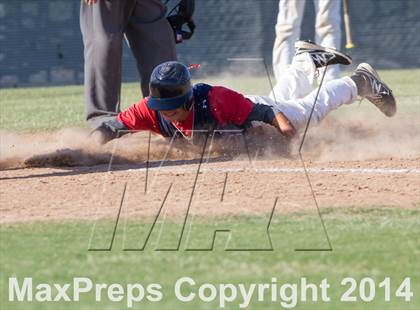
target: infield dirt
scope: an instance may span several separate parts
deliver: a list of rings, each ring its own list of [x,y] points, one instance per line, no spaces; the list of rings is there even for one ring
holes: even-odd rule
[[[177,142],[170,148],[163,138],[152,137],[149,151],[149,133],[139,133],[125,136],[104,146],[96,146],[87,136],[89,131],[82,129],[67,129],[56,132],[20,134],[1,131],[2,149],[0,158],[1,178],[0,193],[2,202],[0,209],[2,223],[51,219],[90,219],[116,216],[124,189],[127,183],[123,206],[123,215],[144,217],[156,214],[171,184],[171,188],[165,203],[165,214],[184,215],[191,199],[190,212],[194,214],[212,215],[225,214],[250,214],[271,212],[277,197],[276,212],[305,209],[316,210],[314,199],[297,152],[299,140],[287,145],[271,127],[253,131],[247,138],[248,152],[242,136],[226,140],[212,141],[212,152],[207,153],[197,175],[203,147],[190,145],[184,142]],[[319,208],[337,206],[378,206],[415,207],[419,205],[420,189],[419,165],[420,161],[420,136],[418,123],[405,115],[395,119],[365,116],[361,121],[351,118],[341,119],[329,118],[319,127],[311,129],[302,152]],[[147,157],[151,169],[146,172]],[[163,168],[158,169],[165,157]],[[148,181],[145,195],[146,176]]]

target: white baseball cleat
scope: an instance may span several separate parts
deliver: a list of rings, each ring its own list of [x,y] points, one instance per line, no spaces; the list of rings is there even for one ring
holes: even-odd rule
[[[348,65],[352,63],[352,58],[348,55],[341,52],[333,48],[323,47],[314,43],[310,41],[297,41],[295,44],[295,56],[306,52],[310,54],[315,64],[316,68],[320,68],[329,65],[337,64]]]
[[[373,104],[383,113],[388,117],[392,117],[396,112],[396,102],[391,90],[380,78],[378,74],[372,67],[372,66],[366,63],[359,64],[354,73],[355,76],[361,77],[364,83],[360,89],[359,94],[362,98],[366,98]]]

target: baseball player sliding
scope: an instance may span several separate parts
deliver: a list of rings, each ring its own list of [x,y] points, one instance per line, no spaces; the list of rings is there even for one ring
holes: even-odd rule
[[[113,119],[102,124],[96,131],[101,137],[103,143],[118,136],[118,130],[148,130],[166,137],[172,137],[178,133],[188,139],[192,139],[195,131],[210,131],[228,129],[247,129],[253,121],[261,121],[276,127],[282,135],[290,138],[306,126],[315,100],[316,92],[312,90],[312,85],[317,69],[330,65],[340,64],[347,65],[351,63],[351,57],[334,49],[323,47],[308,41],[299,41],[295,43],[296,51],[292,64],[279,78],[276,85],[269,96],[255,96],[243,95],[225,87],[202,84],[192,85],[188,68],[181,63],[173,61],[160,64],[152,72],[150,82],[150,96],[143,99],[118,115]],[[345,104],[351,104],[359,97],[367,99],[389,118],[396,113],[396,102],[391,90],[379,77],[376,71],[369,64],[363,63],[358,66],[353,75],[326,82],[319,91],[311,122],[318,123],[331,111]]]

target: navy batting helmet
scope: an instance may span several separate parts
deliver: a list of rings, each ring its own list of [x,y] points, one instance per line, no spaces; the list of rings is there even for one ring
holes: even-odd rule
[[[150,93],[148,101],[148,107],[153,110],[173,110],[183,106],[187,107],[191,97],[192,97],[192,88],[190,74],[188,68],[180,62],[170,61],[158,65],[152,72],[149,85]]]

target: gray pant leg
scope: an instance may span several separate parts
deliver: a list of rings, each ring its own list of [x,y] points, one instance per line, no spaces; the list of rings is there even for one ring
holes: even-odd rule
[[[149,92],[149,81],[151,73],[155,66],[165,61],[176,60],[176,51],[174,35],[170,26],[164,15],[166,9],[160,0],[136,0],[136,4],[125,31],[126,38],[133,54],[137,62],[143,96],[148,96]]]
[[[85,98],[86,118],[89,124],[94,127],[98,126],[105,120],[117,114],[120,110],[121,66],[123,32],[124,28],[128,21],[128,17],[133,6],[135,0],[122,0],[114,1],[100,0],[95,4],[91,6],[86,5],[83,0],[81,0],[80,23],[84,46],[85,70]]]

